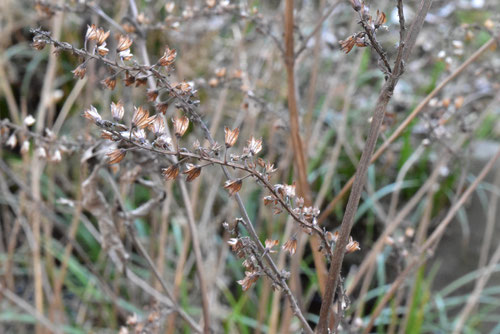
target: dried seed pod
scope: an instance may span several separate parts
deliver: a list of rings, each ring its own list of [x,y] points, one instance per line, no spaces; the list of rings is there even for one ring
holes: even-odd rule
[[[186,174],[187,176],[186,181],[189,182],[193,181],[195,179],[200,175],[201,171],[201,167],[191,164],[186,164],[186,169],[183,174]]]
[[[165,180],[169,181],[170,180],[176,179],[179,173],[179,168],[178,164],[173,164],[175,165],[172,165],[167,168],[162,169],[162,173],[165,178]]]
[[[126,155],[126,151],[123,149],[119,149],[117,148],[106,154],[109,158],[108,164],[109,162],[110,166],[111,164],[115,164],[121,162],[125,156]]]
[[[189,119],[185,116],[183,116],[179,118],[175,116],[172,120],[174,129],[174,134],[179,138],[183,136],[187,130],[189,125]]]
[[[242,181],[241,179],[238,179],[234,180],[229,180],[225,182],[224,188],[228,190],[230,195],[232,195],[240,191],[240,190],[242,186]]]
[[[226,126],[224,130],[225,132],[225,144],[227,148],[233,147],[238,138],[239,134],[239,128],[235,128],[234,130],[231,130],[227,127]]]

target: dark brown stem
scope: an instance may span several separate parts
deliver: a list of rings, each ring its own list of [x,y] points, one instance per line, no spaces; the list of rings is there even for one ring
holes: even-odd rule
[[[364,185],[367,170],[370,164],[375,145],[377,141],[380,128],[383,121],[386,108],[392,96],[395,87],[400,77],[401,63],[395,65],[394,72],[388,78],[384,85],[377,101],[367,140],[358,166],[355,175],[352,189],[343,218],[339,236],[335,248],[328,276],[325,294],[324,294],[320,312],[320,316],[317,329],[317,333],[324,334],[328,333],[329,313],[329,309],[333,302],[334,294],[336,290],[342,264],[345,253],[345,248],[348,243],[350,234],[361,195]],[[428,11],[433,0],[422,0],[420,6],[416,19],[412,25],[404,47],[402,61],[406,61],[408,58],[423,24]],[[336,332],[336,327],[331,330]]]

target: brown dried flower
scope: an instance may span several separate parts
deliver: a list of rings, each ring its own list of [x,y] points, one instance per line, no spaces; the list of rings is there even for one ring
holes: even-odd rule
[[[355,242],[352,237],[349,237],[349,242],[346,246],[346,252],[348,253],[352,253],[358,250],[360,250],[359,244],[356,240]]]
[[[243,244],[239,238],[230,238],[227,242],[231,247],[233,252],[237,253],[243,248]]]
[[[127,71],[125,75],[125,85],[128,86],[132,85],[134,84],[136,79],[135,76],[131,76],[128,71]]]
[[[94,122],[95,123],[102,121],[102,118],[98,112],[96,108],[91,105],[89,109],[84,110],[83,117],[84,117]]]
[[[177,53],[178,52],[174,49],[171,49],[167,46],[165,51],[163,55],[158,61],[159,65],[164,66],[170,66],[175,60]]]
[[[126,154],[126,151],[123,149],[119,149],[117,148],[106,154],[108,155],[109,159],[108,163],[110,164],[114,164],[118,163],[122,161]]]
[[[110,76],[102,81],[101,82],[107,89],[114,90],[117,82],[115,77],[114,76]]]
[[[123,104],[120,99],[116,104],[113,101],[111,104],[111,112],[112,116],[115,121],[119,121],[123,118],[124,114],[124,108]]]
[[[44,49],[46,45],[47,44],[45,40],[39,37],[35,37],[32,42],[31,46],[37,50],[39,50],[39,51]]]
[[[174,134],[179,138],[183,136],[188,128],[189,124],[189,119],[185,116],[183,116],[179,118],[175,116],[172,120],[174,128]]]
[[[87,29],[85,37],[86,40],[89,41],[96,40],[97,36],[97,29],[95,24],[91,24],[93,25],[87,25]]]
[[[167,150],[171,151],[173,147],[171,138],[164,134],[160,136],[154,141],[154,146],[157,147]]]
[[[133,127],[137,127],[141,129],[143,129],[147,127],[151,121],[149,117],[149,112],[142,107],[138,107],[138,108],[134,107],[134,113],[132,119],[132,125]]]
[[[292,255],[294,255],[296,251],[297,245],[297,240],[295,236],[294,236],[288,240],[284,245],[283,243],[282,249],[287,251]]]
[[[157,98],[159,94],[159,91],[156,89],[148,89],[147,92],[147,100],[150,102],[154,102]]]
[[[186,170],[182,173],[187,175],[186,181],[189,182],[193,181],[195,179],[200,175],[201,171],[201,167],[198,166],[193,164],[188,163],[187,165],[186,163]]]
[[[176,179],[179,173],[179,168],[178,164],[173,164],[175,165],[172,165],[167,168],[162,169],[162,175],[166,178],[164,179],[168,181],[171,180]]]
[[[328,231],[326,235],[328,241],[333,242],[337,242],[339,236],[339,232],[337,231],[336,231],[333,233],[332,233]]]
[[[258,153],[262,150],[262,139],[257,140],[252,136],[250,140],[247,141],[247,145],[246,150],[250,155],[254,155]]]
[[[265,241],[265,245],[266,251],[267,249],[270,253],[274,253],[277,252],[271,249],[279,244],[279,240],[275,240],[267,239]]]
[[[374,25],[376,29],[380,27],[380,26],[386,22],[386,15],[385,13],[378,10],[377,11],[377,16]]]
[[[227,71],[225,67],[220,68],[216,69],[215,74],[217,77],[221,78],[225,76]]]
[[[183,82],[176,84],[175,87],[180,90],[183,95],[190,93],[192,91],[193,87],[191,84],[184,81]]]
[[[237,283],[241,285],[243,290],[243,291],[247,291],[253,284],[254,283],[258,280],[259,276],[258,272],[252,271],[251,272],[247,271],[246,273],[245,271],[245,278],[241,280],[238,280]]]
[[[156,135],[154,136],[158,136],[164,133],[165,131],[165,124],[162,116],[158,114],[157,114],[153,116],[152,117],[153,121],[149,124],[148,129]]]
[[[71,72],[74,74],[75,78],[83,79],[85,77],[86,73],[86,66],[85,64],[81,64],[74,70]]]
[[[105,31],[101,28],[98,28],[96,32],[96,39],[95,37],[96,42],[99,46],[105,44],[106,39],[109,37],[110,33],[110,31],[104,32]]]
[[[227,148],[233,147],[238,138],[239,134],[239,128],[235,128],[234,130],[231,130],[227,127],[226,126],[224,130],[225,134],[225,144]]]
[[[160,113],[164,114],[165,115],[168,109],[169,105],[167,102],[161,102],[156,104],[156,110]]]
[[[114,140],[115,137],[114,136],[111,132],[104,130],[101,133],[101,138],[103,139],[110,140]]]
[[[129,49],[133,42],[128,35],[121,35],[120,34],[119,39],[117,46],[117,51],[120,52],[127,51],[125,50]]]
[[[136,78],[136,80],[135,87],[146,86],[147,84],[147,77],[145,76],[140,77]]]
[[[343,40],[339,41],[342,51],[343,51],[347,54],[349,53],[356,44],[356,40],[355,36],[351,36],[345,40]]]
[[[265,207],[266,206],[270,204],[274,204],[276,205],[278,201],[277,200],[274,196],[268,195],[270,196],[265,196],[263,199]]]
[[[225,182],[224,188],[228,190],[230,195],[232,195],[240,191],[240,190],[242,186],[242,181],[241,179],[238,179],[234,180],[229,180]]]

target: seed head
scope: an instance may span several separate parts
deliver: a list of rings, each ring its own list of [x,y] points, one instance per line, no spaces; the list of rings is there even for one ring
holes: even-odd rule
[[[122,52],[128,50],[132,44],[133,42],[128,35],[121,35],[120,34],[119,39],[117,46],[117,50],[118,52]]]
[[[346,246],[346,252],[348,253],[352,253],[358,250],[360,250],[359,244],[356,240],[355,242],[352,237],[349,237],[349,242]]]
[[[147,92],[147,98],[148,102],[154,102],[157,98],[159,94],[159,91],[156,89],[149,89]]]
[[[160,114],[157,114],[151,117],[153,117],[153,120],[148,127],[149,130],[155,134],[155,136],[158,136],[164,133],[165,131],[165,124],[163,118]]]
[[[257,140],[252,136],[250,140],[247,141],[247,146],[245,151],[249,153],[251,155],[255,155],[261,151],[262,149],[262,139]]]
[[[240,190],[242,186],[242,181],[241,179],[238,179],[234,180],[229,180],[225,182],[224,188],[228,190],[230,195],[232,195],[240,191]]]
[[[296,251],[297,245],[297,240],[295,236],[294,236],[288,240],[282,247],[282,249],[287,251],[292,255],[294,255]]]
[[[83,64],[81,64],[74,70],[71,72],[74,74],[75,78],[83,79],[85,77],[86,73],[86,66]]]
[[[200,175],[201,171],[201,167],[191,164],[187,163],[189,164],[186,164],[186,169],[183,174],[187,175],[186,180],[188,182],[190,182],[197,178]]]
[[[377,11],[377,16],[374,25],[376,29],[378,28],[386,22],[386,15],[385,13],[378,10]]]
[[[226,126],[224,130],[225,132],[225,144],[227,148],[233,147],[238,138],[239,134],[239,128],[235,128],[234,130],[231,130],[227,127]]]
[[[43,38],[36,36],[36,38],[35,36],[31,45],[34,48],[39,51],[44,49],[47,43],[46,42]]]
[[[115,121],[119,121],[123,118],[124,114],[124,108],[123,104],[120,99],[116,104],[113,101],[111,104],[111,112],[112,116]]]
[[[279,244],[279,240],[275,240],[267,239],[265,241],[265,247],[270,253],[274,253],[277,252],[271,249]]]
[[[105,44],[106,39],[109,37],[110,33],[110,31],[104,32],[105,31],[101,28],[98,28],[96,32],[96,38],[95,38],[97,45],[101,46],[101,45]]]
[[[97,29],[95,24],[91,24],[93,25],[87,25],[87,29],[85,37],[86,40],[89,41],[96,40],[97,36]]]
[[[188,128],[189,124],[189,119],[185,116],[183,116],[179,118],[175,116],[172,120],[174,128],[174,134],[179,138],[183,136]]]
[[[241,280],[238,280],[237,283],[241,285],[243,290],[244,291],[248,290],[253,284],[254,283],[258,280],[259,276],[258,272],[252,271],[250,271],[245,272],[245,278]]]
[[[142,129],[146,128],[149,124],[151,120],[149,118],[149,113],[147,110],[140,106],[139,108],[134,107],[134,113],[132,119],[132,126],[135,127]]]
[[[175,165],[172,165],[167,168],[162,169],[162,174],[167,181],[171,180],[176,179],[179,173],[179,168],[178,164],[173,164]]]
[[[171,49],[167,46],[162,57],[158,60],[159,65],[162,66],[170,66],[175,60],[177,53],[178,52],[174,49]]]
[[[84,117],[94,122],[95,123],[101,122],[102,120],[102,118],[98,112],[96,108],[91,105],[89,109],[84,110],[83,117]]]
[[[114,90],[116,85],[116,78],[113,76],[112,76],[105,79],[101,82],[107,89]]]
[[[108,164],[114,164],[118,163],[122,161],[126,154],[126,152],[124,149],[120,149],[116,148],[118,149],[114,149],[110,152],[106,154],[109,158]]]

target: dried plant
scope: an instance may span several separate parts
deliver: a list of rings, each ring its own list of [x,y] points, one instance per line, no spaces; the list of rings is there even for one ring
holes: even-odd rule
[[[5,92],[10,117],[0,121],[0,139],[4,147],[20,157],[19,163],[29,176],[15,170],[7,158],[0,159],[0,185],[5,193],[5,218],[11,222],[12,242],[0,245],[6,253],[6,278],[0,282],[2,296],[34,316],[36,333],[61,332],[65,323],[64,297],[79,264],[100,290],[89,289],[88,295],[107,295],[97,302],[112,304],[115,321],[108,326],[122,333],[173,333],[181,330],[199,333],[236,332],[231,315],[241,302],[221,302],[224,295],[258,296],[255,332],[369,333],[376,324],[389,333],[404,332],[411,323],[410,315],[385,321],[380,315],[388,303],[411,310],[418,269],[428,261],[450,223],[500,156],[497,152],[473,182],[468,183],[463,171],[451,201],[433,211],[438,185],[448,176],[450,168],[487,116],[469,119],[459,113],[473,104],[477,110],[487,98],[494,105],[492,90],[496,64],[478,64],[476,71],[489,71],[487,93],[467,94],[457,83],[455,96],[443,89],[495,45],[495,22],[489,18],[482,26],[462,24],[464,40],[472,45],[477,32],[491,38],[465,59],[464,41],[456,39],[450,45],[462,65],[453,67],[453,59],[443,50],[438,57],[447,76],[425,94],[409,73],[422,65],[411,57],[417,47],[434,62],[430,47],[417,41],[430,35],[425,27],[432,0],[421,0],[414,6],[401,0],[371,10],[367,1],[355,0],[296,4],[293,0],[283,0],[283,6],[209,0],[139,4],[132,0],[121,3],[89,2],[70,3],[34,2],[41,23],[30,30],[32,48],[49,58],[37,111],[30,116],[26,88],[19,107],[0,61],[0,86]],[[14,254],[21,229],[26,234],[33,259],[33,307],[18,298],[12,267],[17,266]],[[397,258],[391,284],[375,306],[365,304],[378,260],[384,249]],[[387,182],[396,177],[389,201],[379,198],[367,170],[386,150],[390,152],[374,175]],[[437,156],[422,163],[426,176],[416,191],[403,194],[405,177],[423,158],[427,149]],[[368,209],[381,228],[353,234],[353,225]],[[420,114],[424,130],[416,150],[406,152],[414,119]],[[486,282],[478,280],[473,300],[462,311],[453,331],[460,332]],[[77,40],[62,32],[64,13],[78,20],[81,27]],[[236,47],[228,53],[212,32],[232,32]],[[90,234],[104,252],[96,255],[79,244]],[[62,87],[72,78],[71,94],[56,88],[56,68],[62,63]],[[401,122],[393,108],[409,109],[416,97],[423,101]],[[379,67],[371,79],[360,79],[360,67]],[[407,137],[401,146],[393,144],[405,130]],[[141,297],[129,305],[124,292]],[[405,156],[399,168],[393,168],[398,153]],[[418,204],[426,198],[429,207],[422,214]],[[79,309],[77,321],[84,323],[85,311]],[[76,159],[77,171],[70,174],[70,162]],[[64,230],[64,243],[52,235]],[[409,24],[405,17],[407,6],[413,14]],[[330,136],[335,136],[336,144],[329,153]],[[489,246],[482,247],[484,268]],[[225,275],[226,262],[231,261],[231,275]],[[487,267],[499,262],[498,251]],[[430,229],[431,216],[436,219],[435,229]],[[385,141],[375,152],[379,136]],[[410,216],[421,217],[421,223],[414,223]],[[68,117],[74,108],[80,118]],[[103,319],[92,311],[88,318]],[[355,174],[345,183],[345,173]]]

